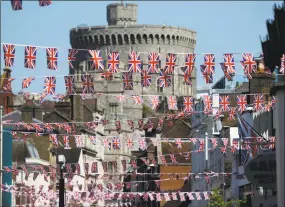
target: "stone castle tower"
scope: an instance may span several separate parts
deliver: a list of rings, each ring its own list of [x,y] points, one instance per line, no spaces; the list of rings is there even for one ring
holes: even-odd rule
[[[161,62],[160,67],[164,68],[165,65],[166,53],[173,53],[177,54],[177,58],[175,70],[171,88],[159,88],[157,82],[158,75],[152,75],[152,85],[146,88],[142,88],[140,74],[133,75],[134,83],[134,91],[124,91],[121,77],[121,73],[115,74],[115,79],[110,81],[102,80],[98,71],[89,70],[88,60],[89,54],[85,51],[81,51],[77,56],[77,64],[74,70],[69,73],[75,75],[76,82],[80,82],[80,75],[87,72],[93,75],[95,82],[94,84],[96,92],[101,93],[132,95],[168,95],[187,96],[195,95],[196,91],[196,71],[193,72],[193,87],[189,86],[185,84],[180,66],[184,66],[185,57],[185,53],[193,53],[196,45],[196,32],[188,29],[176,27],[160,25],[141,25],[137,24],[137,14],[138,6],[134,4],[115,3],[107,6],[107,19],[108,25],[104,26],[93,26],[95,27],[81,26],[70,30],[70,42],[73,49],[86,49],[101,50],[104,60],[107,60],[107,56],[108,52],[117,51],[120,55],[120,72],[127,71],[128,63],[128,52],[135,51],[139,53],[143,64],[143,69],[147,69],[148,65],[148,52],[159,52]],[[115,113],[123,116],[118,118],[129,118],[138,119],[142,117],[142,105],[134,106],[133,100],[128,100],[122,104],[118,103],[115,97],[110,96],[100,97],[97,103],[110,114]]]

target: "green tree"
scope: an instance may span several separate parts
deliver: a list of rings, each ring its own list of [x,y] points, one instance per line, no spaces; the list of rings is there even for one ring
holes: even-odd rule
[[[222,194],[220,190],[221,189],[214,189],[212,192],[212,194],[208,203],[209,207],[239,207],[242,205],[240,204],[246,203],[246,199],[241,199],[243,200],[236,199],[228,201],[224,201]]]

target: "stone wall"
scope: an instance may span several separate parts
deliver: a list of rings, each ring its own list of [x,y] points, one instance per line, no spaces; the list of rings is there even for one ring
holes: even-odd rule
[[[128,67],[128,52],[135,51],[139,53],[144,69],[148,69],[148,52],[159,52],[161,61],[160,68],[165,68],[166,53],[172,53],[177,54],[176,66],[171,87],[160,90],[157,83],[158,75],[152,74],[152,82],[151,86],[142,88],[141,83],[141,74],[133,74],[134,84],[134,89],[131,91],[123,91],[122,73],[115,74],[115,79],[111,81],[102,80],[98,71],[90,71],[88,62],[89,56],[87,51],[80,51],[77,56],[77,61],[75,70],[70,71],[70,74],[74,74],[77,86],[80,89],[81,75],[86,73],[94,75],[94,82],[95,93],[107,93],[110,95],[98,97],[97,105],[99,110],[104,110],[107,114],[120,113],[124,114],[126,118],[139,119],[142,117],[142,105],[134,105],[133,100],[129,99],[122,104],[117,101],[114,94],[118,95],[122,94],[127,95],[160,95],[195,96],[196,92],[196,71],[193,72],[193,87],[187,86],[184,82],[184,78],[181,69],[185,61],[185,54],[189,53],[193,53],[196,45],[196,32],[188,29],[176,27],[160,25],[136,25],[137,7],[135,4],[128,4],[125,6],[122,4],[112,4],[107,7],[107,18],[109,26],[83,27],[70,29],[70,41],[72,48],[79,49],[87,49],[100,50],[104,60],[107,60],[107,55],[109,52],[116,51],[120,53],[120,59],[119,72],[127,71]],[[120,105],[114,109],[109,106],[116,102]],[[148,105],[148,98],[144,98]]]

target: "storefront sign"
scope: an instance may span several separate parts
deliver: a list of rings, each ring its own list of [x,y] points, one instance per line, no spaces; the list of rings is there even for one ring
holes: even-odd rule
[[[254,159],[248,162],[248,163],[245,167],[245,174],[248,180],[252,183],[265,188],[270,189],[275,189],[276,187],[276,163],[275,152],[269,152],[271,153],[266,153],[259,155]]]

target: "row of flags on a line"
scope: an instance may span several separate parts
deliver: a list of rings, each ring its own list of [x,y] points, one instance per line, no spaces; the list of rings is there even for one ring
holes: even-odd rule
[[[160,54],[155,52],[150,52],[148,55],[148,67],[144,71],[140,53],[133,51],[128,54],[128,73],[144,73],[144,75],[157,74],[170,75],[174,75],[174,68],[177,67],[177,54],[171,53],[167,53],[164,67],[161,70]],[[215,67],[216,63],[214,54],[204,54],[204,64],[199,66],[206,83],[213,83],[213,75],[215,72]],[[185,83],[191,86],[191,81],[192,73],[195,68],[196,54],[189,54],[191,53],[185,55],[185,61],[181,69],[184,74]],[[220,64],[226,78],[231,81],[236,72],[235,66],[234,55],[229,53],[230,54],[223,54],[224,62]],[[89,55],[90,70],[97,70],[101,71],[105,69],[105,63],[100,50],[87,50]],[[252,54],[244,53],[242,56],[241,64],[245,74],[248,79],[252,78],[251,74],[257,71],[257,64]],[[108,70],[108,78],[112,80],[112,73],[119,73],[120,55],[118,52],[110,52],[107,54]],[[37,47],[33,46],[25,46],[24,68],[35,69],[36,67],[36,61]],[[51,70],[58,70],[58,48],[46,48],[47,68]],[[12,44],[3,44],[5,67],[13,67],[15,56],[16,46]],[[76,56],[80,50],[74,49],[68,49],[68,61],[70,69],[74,69],[74,64],[76,60]],[[280,72],[284,74],[285,60],[285,55],[283,55],[281,59],[281,65]]]
[[[21,10],[23,9],[23,5],[22,0],[10,0],[11,2],[12,9],[15,11]],[[38,0],[40,8],[41,7],[48,6],[52,4],[52,0]]]

